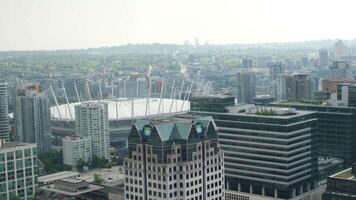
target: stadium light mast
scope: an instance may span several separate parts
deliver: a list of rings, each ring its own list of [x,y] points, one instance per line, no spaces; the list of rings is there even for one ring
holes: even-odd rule
[[[138,77],[137,79],[136,77],[136,99],[138,97],[139,89]]]
[[[184,98],[183,101],[181,108],[181,112],[182,112],[184,107],[185,101],[187,101],[189,97],[190,93],[192,89],[193,85],[194,82],[192,80],[190,87],[188,91],[188,93],[186,93]]]
[[[160,114],[161,106],[163,92],[164,88],[163,90],[164,86],[164,79],[162,79],[162,81],[160,95],[159,103],[158,108],[158,114]]]
[[[179,100],[180,100],[182,95],[185,82],[185,79],[183,79],[180,92],[179,96]]]
[[[70,107],[69,100],[67,95],[66,90],[62,81],[62,85],[61,83],[63,89],[66,101],[68,110],[69,112],[70,118],[73,119],[72,113]]]
[[[175,98],[174,100],[174,96],[176,95],[176,88],[174,88],[173,94],[171,99],[171,103],[169,113],[173,112],[172,111],[173,106]]]
[[[114,93],[114,81],[112,78],[111,85],[111,92],[112,94],[111,93],[112,98],[115,98]]]
[[[102,96],[101,82],[101,79],[99,79],[99,93],[100,97],[99,95],[101,101],[103,99]]]
[[[86,81],[86,87],[89,98],[89,100],[92,100],[91,93],[89,85],[89,79],[87,83]]]
[[[75,82],[74,80],[74,85],[75,91],[77,96],[78,102],[82,102],[81,101],[77,87]]]
[[[174,77],[171,91],[170,98],[171,100],[173,98],[173,94],[175,86],[175,79]]]
[[[123,81],[124,86],[123,91],[123,97],[126,98],[126,77]]]
[[[50,88],[55,102],[57,111],[60,118],[61,119],[62,119],[61,112],[60,114],[59,106],[56,96],[54,92],[54,90],[51,83],[50,84]]]

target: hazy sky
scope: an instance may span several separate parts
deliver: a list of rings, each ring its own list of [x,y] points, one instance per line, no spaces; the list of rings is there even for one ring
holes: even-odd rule
[[[356,0],[351,0],[0,0],[0,50],[53,49],[85,48],[90,47],[111,46],[130,43],[182,43],[186,40],[193,42],[196,36],[202,43],[207,40],[211,43],[244,43],[277,42],[310,40],[329,39],[339,38],[344,39],[356,38]]]

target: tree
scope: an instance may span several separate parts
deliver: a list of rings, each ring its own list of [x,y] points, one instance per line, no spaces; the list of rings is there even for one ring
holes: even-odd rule
[[[83,160],[84,159],[79,159],[76,168],[77,166],[78,171],[82,171],[84,166],[88,166],[88,163]]]
[[[64,169],[63,160],[61,151],[51,151],[43,155],[39,156],[39,158],[44,165],[46,173],[54,173],[65,170]]]
[[[99,157],[96,155],[94,155],[91,162],[90,167],[91,168],[104,168],[108,162],[104,157]]]
[[[17,196],[14,196],[10,197],[10,200],[23,200],[19,197]]]
[[[96,174],[94,174],[94,182],[95,184],[99,184],[99,185],[103,184],[104,180],[101,176],[102,175]]]

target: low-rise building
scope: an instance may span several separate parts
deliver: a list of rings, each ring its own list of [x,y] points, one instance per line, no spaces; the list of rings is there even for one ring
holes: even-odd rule
[[[90,161],[92,158],[93,153],[92,152],[92,145],[90,137],[66,137],[62,139],[63,149],[63,164],[73,166],[77,166],[79,160],[82,160],[86,162]]]
[[[323,195],[323,200],[355,200],[356,198],[356,165],[355,165],[351,168],[347,169],[328,177],[327,183],[327,187],[326,191]]]

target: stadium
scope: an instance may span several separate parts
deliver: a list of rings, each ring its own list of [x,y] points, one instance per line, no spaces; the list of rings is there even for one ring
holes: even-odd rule
[[[165,98],[117,98],[113,99],[104,99],[99,102],[104,102],[108,104],[108,115],[110,127],[110,142],[112,147],[115,147],[119,154],[125,153],[127,145],[127,137],[133,124],[139,119],[162,116],[166,116],[184,113],[190,111],[190,103],[188,100],[184,100]],[[70,136],[75,134],[75,106],[80,104],[80,102],[64,104],[61,105],[50,107],[52,134],[54,138],[54,146],[61,146],[61,141],[63,137]]]

